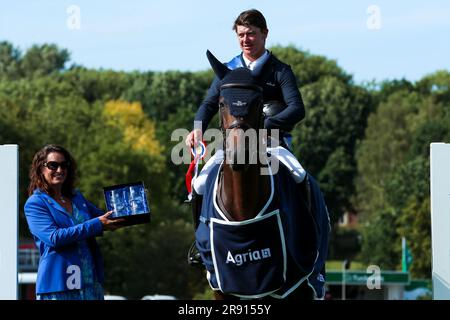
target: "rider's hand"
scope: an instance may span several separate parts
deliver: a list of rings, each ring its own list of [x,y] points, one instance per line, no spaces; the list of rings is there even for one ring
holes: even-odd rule
[[[126,220],[122,219],[118,219],[112,220],[108,218],[113,212],[114,211],[108,211],[103,215],[99,217],[99,219],[102,224],[103,230],[108,231],[114,231],[119,228],[123,227],[124,226],[120,224]]]
[[[202,137],[202,130],[200,129],[195,129],[191,131],[186,138],[185,142],[187,146],[191,148],[195,146],[197,146],[198,142],[201,141]]]

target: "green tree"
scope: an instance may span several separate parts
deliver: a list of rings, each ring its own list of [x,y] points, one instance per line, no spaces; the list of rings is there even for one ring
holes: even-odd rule
[[[81,67],[76,67],[56,75],[56,76],[60,81],[70,85],[77,94],[83,97],[87,102],[91,103],[97,101],[105,102],[109,100],[119,100],[132,86],[134,81],[140,75],[137,73],[128,73],[109,70],[91,70]],[[140,100],[133,100],[126,100],[131,102]]]
[[[430,278],[431,272],[431,226],[430,203],[430,198],[428,197],[421,201],[413,197],[412,196],[404,208],[398,222],[399,226],[398,232],[409,240],[409,246],[413,257],[413,261],[410,270],[413,277],[422,278]]]
[[[364,263],[368,265],[377,265],[383,270],[395,270],[401,262],[401,244],[398,232],[396,227],[397,225],[398,215],[393,209],[386,209],[384,210],[376,211],[364,221],[364,227],[361,232],[362,240],[361,252],[358,258]]]
[[[414,84],[407,80],[403,78],[399,80],[394,79],[389,81],[388,80],[382,81],[380,85],[378,90],[373,90],[372,93],[378,104],[379,103],[384,102],[394,93],[401,91],[411,92],[415,91]]]
[[[369,257],[372,253],[371,243],[380,242],[391,243],[392,248],[386,248],[387,252],[394,250],[401,241],[401,237],[405,237],[409,243],[414,259],[411,271],[415,277],[429,277],[431,266],[431,256],[429,180],[429,146],[431,142],[448,141],[450,137],[449,99],[446,89],[450,81],[449,73],[440,71],[421,79],[411,88],[405,89],[403,85],[397,92],[393,92],[379,107],[376,113],[370,117],[365,139],[358,150],[358,166],[359,172],[357,206],[362,209],[364,221],[362,256]],[[387,255],[379,258],[384,263],[399,268],[400,256]],[[394,232],[380,234],[377,230],[382,223],[389,225]],[[380,212],[390,212],[395,219],[381,214]]]
[[[390,96],[386,103],[382,103],[374,114],[369,116],[365,139],[360,144],[356,153],[358,172],[358,177],[356,186],[357,192],[357,207],[362,215],[370,215],[371,212],[378,212],[386,207],[386,195],[385,190],[386,184],[391,177],[394,170],[406,159],[411,143],[412,132],[411,123],[418,112],[422,99],[416,94],[410,94],[409,92],[399,91]]]
[[[297,79],[299,87],[316,82],[325,77],[333,77],[345,83],[350,83],[352,79],[351,75],[347,74],[342,68],[338,66],[335,60],[331,60],[319,55],[314,55],[306,51],[301,50],[294,46],[291,45],[286,47],[278,46],[271,47],[270,50],[278,59],[290,65]]]
[[[169,115],[178,112],[178,109],[188,106],[196,110],[205,96],[207,88],[212,80],[212,72],[194,74],[189,72],[169,71],[167,72],[154,74],[152,83],[149,88],[149,100],[143,103],[144,109],[152,118],[160,120],[167,120]],[[191,115],[193,120],[194,114]]]
[[[22,108],[14,103],[8,96],[0,92],[0,144],[19,144],[19,188],[18,192],[19,200],[19,207],[21,211],[28,196],[27,192],[29,163],[30,165],[33,154],[33,147],[35,144],[35,137],[34,133],[29,127],[24,119]],[[29,235],[24,216],[20,213],[19,218],[19,233],[20,237],[29,237]]]
[[[450,101],[450,72],[447,70],[439,70],[423,78],[417,82],[416,87],[418,91],[423,95],[432,95],[436,102],[440,102],[448,104]]]
[[[2,78],[13,79],[17,79],[20,75],[20,65],[21,53],[19,49],[14,47],[11,43],[4,41],[0,43],[0,79]]]
[[[372,108],[371,97],[365,89],[349,85],[334,77],[324,77],[318,81],[303,87],[302,92],[306,109],[306,119],[293,130],[294,143],[294,151],[300,161],[307,171],[316,176],[325,192],[325,196],[332,218],[333,224],[347,210],[351,209],[350,197],[354,192],[354,181],[356,173],[356,162],[354,156],[356,144],[363,136],[367,117]]]
[[[417,277],[429,277],[431,269],[431,228],[429,175],[430,169],[428,156],[417,156],[417,157],[399,166],[386,188],[387,195],[387,200],[398,214],[395,224],[399,237],[394,241],[399,242],[404,236],[407,240],[413,256],[413,263],[411,269],[412,274]]]
[[[59,49],[55,44],[45,44],[41,45],[34,45],[26,51],[20,62],[20,69],[25,76],[41,76],[46,75],[60,71],[64,69],[66,64],[70,59],[70,53],[65,49]]]

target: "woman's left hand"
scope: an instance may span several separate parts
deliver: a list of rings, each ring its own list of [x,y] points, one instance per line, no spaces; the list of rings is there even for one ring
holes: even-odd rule
[[[113,212],[114,211],[108,211],[103,215],[99,217],[100,222],[102,223],[103,229],[103,230],[108,231],[114,231],[124,226],[124,225],[120,224],[122,223],[126,220],[122,219],[117,219],[113,220],[108,218]]]

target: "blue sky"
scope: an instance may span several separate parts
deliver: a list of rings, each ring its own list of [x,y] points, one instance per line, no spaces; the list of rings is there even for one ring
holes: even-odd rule
[[[218,1],[214,0],[116,1],[55,0],[27,1],[23,0],[9,1],[0,0],[0,41],[9,41],[24,51],[33,44],[54,43],[71,51],[71,61],[87,67],[119,70],[160,71],[171,70],[196,71],[210,68],[204,53],[208,48],[221,60],[226,61],[240,52],[234,32],[231,29],[233,21],[241,11],[257,7],[266,17],[269,29],[267,46],[292,44],[313,54],[319,54],[335,60],[341,67],[354,76],[356,82],[405,78],[414,81],[439,69],[450,69],[450,1],[384,1],[379,0],[306,1],[300,0]],[[72,4],[80,9],[80,29],[68,28],[68,22],[73,15],[67,11]],[[372,4],[379,8],[379,15],[369,8]],[[379,23],[380,29],[369,28],[368,24],[375,27],[374,21]]]

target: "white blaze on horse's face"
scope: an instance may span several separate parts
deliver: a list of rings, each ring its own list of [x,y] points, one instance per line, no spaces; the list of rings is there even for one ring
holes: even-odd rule
[[[263,31],[259,28],[254,26],[245,26],[237,25],[236,32],[240,47],[245,57],[251,61],[258,59],[265,51],[265,42],[268,34],[268,30]]]

